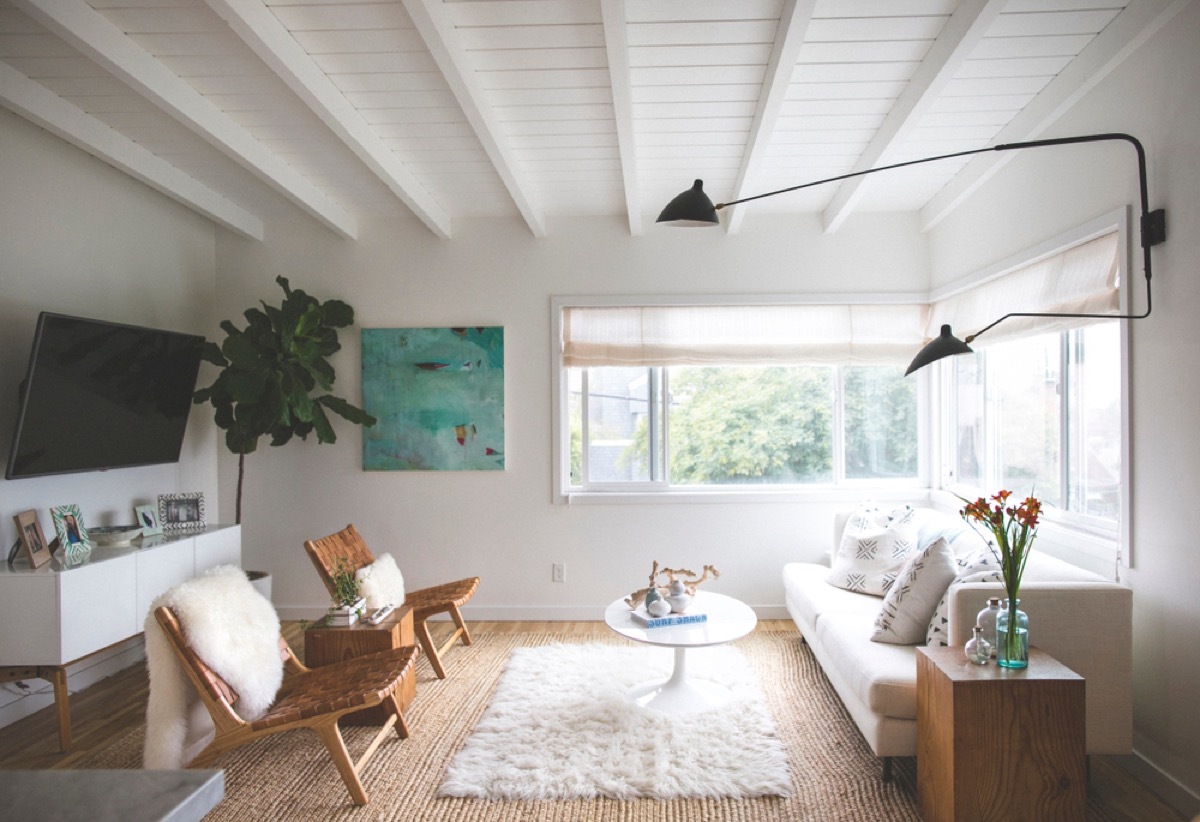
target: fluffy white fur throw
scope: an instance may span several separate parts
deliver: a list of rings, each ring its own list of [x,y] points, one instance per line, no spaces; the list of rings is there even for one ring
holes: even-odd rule
[[[173,609],[193,650],[239,695],[234,708],[243,719],[251,720],[262,715],[271,704],[283,680],[283,666],[279,647],[280,623],[272,604],[251,585],[242,569],[232,566],[218,566],[167,591],[154,601],[144,623],[146,652],[150,683],[143,764],[146,769],[176,769],[184,767],[209,743],[214,727],[152,611],[165,604]]]
[[[366,601],[366,607],[372,610],[388,605],[399,606],[405,601],[405,586],[403,577],[390,553],[383,553],[371,564],[359,569],[356,573],[356,578],[360,582],[361,592]]]

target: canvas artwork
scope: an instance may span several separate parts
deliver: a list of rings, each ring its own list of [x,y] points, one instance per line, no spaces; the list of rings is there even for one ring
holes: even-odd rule
[[[504,327],[362,329],[363,409],[378,419],[376,426],[363,429],[363,470],[504,470]]]

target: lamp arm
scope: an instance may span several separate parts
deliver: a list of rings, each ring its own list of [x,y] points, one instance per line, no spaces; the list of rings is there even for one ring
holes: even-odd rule
[[[1152,298],[1151,283],[1152,273],[1151,248],[1166,240],[1165,211],[1161,209],[1151,212],[1149,208],[1148,187],[1145,150],[1140,141],[1131,135],[1123,133],[1105,133],[1099,134],[1002,144],[995,146],[993,150],[1002,151],[1091,142],[1121,140],[1132,144],[1137,156],[1140,209],[1139,231],[1146,288],[1145,312],[1138,314],[1059,313],[1053,312],[1012,312],[1004,315],[978,331],[964,338],[964,342],[970,343],[981,335],[1005,320],[1014,317],[1061,317],[1107,319],[1142,319],[1148,317],[1152,310]]]
[[[1152,308],[1151,289],[1152,266],[1150,249],[1166,240],[1165,212],[1161,209],[1150,211],[1149,204],[1145,150],[1140,141],[1127,133],[1114,132],[999,144],[986,148],[962,151],[880,166],[801,184],[716,205],[715,210],[798,190],[899,168],[996,151],[1008,151],[1105,141],[1126,141],[1134,147],[1137,157],[1140,209],[1139,229],[1146,289],[1146,310],[1140,314],[1090,314],[1034,312],[1015,312],[1007,314],[964,339],[969,343],[1004,320],[1014,317],[1071,317],[1113,319],[1141,319],[1149,316]]]

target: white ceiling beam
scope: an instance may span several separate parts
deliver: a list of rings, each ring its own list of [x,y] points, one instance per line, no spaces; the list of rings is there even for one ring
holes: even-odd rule
[[[1088,44],[1042,92],[1001,130],[994,140],[995,144],[1036,140],[1078,101],[1173,18],[1191,0],[1132,0],[1126,8]],[[927,231],[935,226],[968,198],[1019,152],[991,152],[977,156],[920,211],[921,229]]]
[[[902,143],[954,76],[1007,4],[1007,0],[964,0],[955,9],[885,119],[853,167],[852,172],[862,172],[879,165],[889,150]],[[860,176],[843,182],[822,215],[825,232],[835,232],[850,214],[860,199],[866,177]]]
[[[731,199],[736,200],[756,193],[747,190],[748,184],[755,180],[769,147],[811,19],[817,0],[785,0],[758,102]],[[745,206],[732,206],[728,211],[726,230],[731,234],[738,232],[746,210]]]
[[[495,169],[534,236],[539,238],[546,237],[544,217],[531,194],[531,185],[521,171],[514,153],[492,108],[453,23],[440,0],[402,0],[416,28],[433,57]]]
[[[262,241],[264,234],[263,221],[74,105],[5,63],[0,62],[0,104],[62,139],[214,222],[246,238]]]
[[[16,6],[240,165],[327,227],[344,238],[355,239],[357,230],[354,218],[285,162],[277,157],[219,109],[82,0],[12,0]]]
[[[601,7],[615,119],[616,130],[630,234],[639,237],[643,232],[636,146],[633,123],[632,85],[624,0],[601,0]]]
[[[439,204],[370,126],[273,13],[259,0],[206,0],[208,6],[230,25],[233,30],[391,191],[438,237],[449,240],[451,234],[451,220]]]

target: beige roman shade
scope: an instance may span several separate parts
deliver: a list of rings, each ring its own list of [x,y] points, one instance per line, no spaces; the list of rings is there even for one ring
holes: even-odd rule
[[[921,304],[879,304],[863,305],[827,304],[781,305],[690,305],[565,307],[562,319],[562,348],[565,365],[574,367],[646,365],[787,364],[906,363],[921,344],[928,306]]]
[[[930,338],[936,337],[942,324],[950,324],[958,338],[977,332],[1007,313],[1018,312],[1119,313],[1119,283],[1118,236],[1115,231],[1003,275],[948,298],[933,302],[924,334]],[[971,345],[975,347],[1006,341],[1033,333],[1044,333],[1077,327],[1096,321],[1083,318],[1017,318],[1006,319]]]

